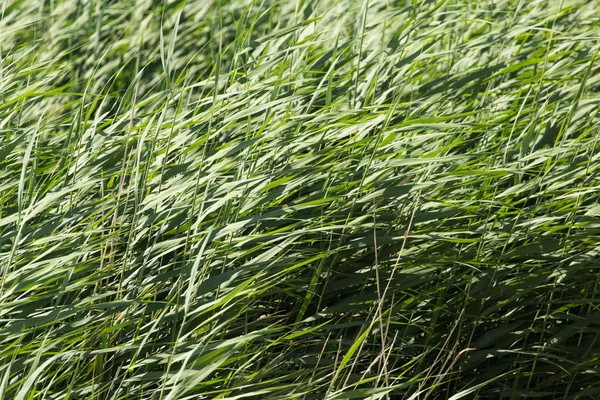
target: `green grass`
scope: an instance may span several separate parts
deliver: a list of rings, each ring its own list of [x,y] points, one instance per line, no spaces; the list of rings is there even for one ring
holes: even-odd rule
[[[503,398],[600,399],[600,202],[600,2],[596,0],[531,1],[261,0],[168,1],[144,0],[4,0],[0,16],[0,399],[420,399]]]

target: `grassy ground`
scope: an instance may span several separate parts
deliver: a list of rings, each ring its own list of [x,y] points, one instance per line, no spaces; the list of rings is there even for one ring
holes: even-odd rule
[[[40,0],[3,0],[0,23],[0,399],[390,399],[531,398],[556,399],[600,399],[600,313],[598,296],[600,248],[600,54],[599,0],[528,1],[264,0]]]

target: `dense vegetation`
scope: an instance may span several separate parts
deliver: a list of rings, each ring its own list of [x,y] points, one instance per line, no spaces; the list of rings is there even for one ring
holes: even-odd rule
[[[4,0],[0,22],[0,399],[6,399],[396,399],[523,398],[600,399],[600,264],[600,54],[600,2],[596,0],[530,1],[496,0],[173,0]]]

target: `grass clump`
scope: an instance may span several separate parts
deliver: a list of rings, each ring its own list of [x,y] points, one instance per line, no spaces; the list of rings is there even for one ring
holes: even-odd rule
[[[598,301],[600,124],[599,2],[595,0],[534,1],[254,0],[179,1],[63,0],[44,2],[5,0],[0,21],[0,399],[342,399],[365,398],[420,399],[505,398],[591,399],[600,397],[600,362]]]

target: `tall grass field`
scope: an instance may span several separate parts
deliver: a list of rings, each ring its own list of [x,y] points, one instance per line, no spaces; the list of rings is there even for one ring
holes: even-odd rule
[[[423,400],[491,399],[600,400],[600,0],[1,0],[0,5],[0,400],[390,399]]]

